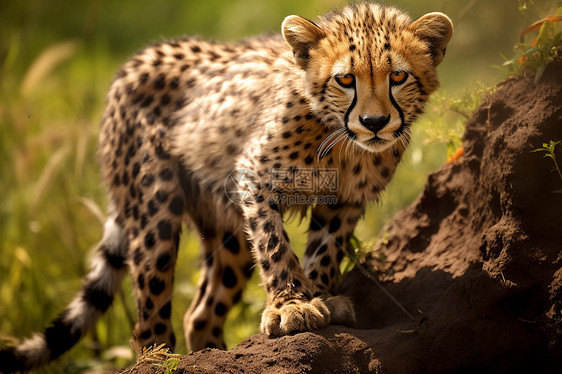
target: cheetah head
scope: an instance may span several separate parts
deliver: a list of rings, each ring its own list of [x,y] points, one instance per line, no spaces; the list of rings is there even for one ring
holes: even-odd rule
[[[348,136],[360,147],[371,152],[381,152],[400,142],[405,145],[409,142],[410,126],[423,111],[430,94],[438,87],[436,68],[443,58],[447,44],[452,35],[453,25],[449,18],[441,13],[429,13],[412,22],[408,16],[396,9],[372,4],[358,4],[329,14],[315,23],[298,16],[288,16],[282,24],[283,36],[292,49],[296,64],[305,71],[305,87],[312,109],[325,125]]]

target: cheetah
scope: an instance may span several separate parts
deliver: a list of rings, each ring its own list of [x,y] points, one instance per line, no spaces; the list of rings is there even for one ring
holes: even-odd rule
[[[254,267],[258,267],[268,296],[260,327],[270,338],[323,328],[328,324],[354,324],[355,316],[351,300],[335,294],[340,263],[349,248],[349,240],[368,202],[376,201],[391,178],[409,142],[412,124],[422,113],[430,94],[439,86],[435,67],[441,62],[453,31],[452,21],[443,13],[429,13],[414,21],[396,8],[361,2],[330,13],[314,21],[291,15],[282,22],[282,36],[256,37],[236,44],[220,44],[189,38],[152,45],[137,53],[117,74],[111,86],[101,124],[99,148],[103,179],[110,199],[103,237],[81,290],[50,327],[16,347],[0,351],[0,365],[3,372],[26,371],[48,363],[72,347],[109,307],[127,270],[132,276],[137,304],[137,321],[133,333],[140,347],[164,343],[173,350],[176,340],[170,321],[175,264],[182,224],[188,222],[201,235],[202,269],[197,293],[183,320],[184,333],[191,351],[209,347],[226,349],[222,336],[226,314],[239,300]],[[292,249],[282,219],[289,211],[311,217],[303,267]]]

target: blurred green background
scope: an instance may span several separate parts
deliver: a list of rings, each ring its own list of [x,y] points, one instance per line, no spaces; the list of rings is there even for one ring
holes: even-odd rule
[[[288,0],[266,1],[257,0],[155,1],[136,0],[116,1],[90,0],[76,1],[32,0],[22,1],[6,0],[0,2],[0,208],[0,339],[10,342],[41,329],[62,310],[80,288],[81,278],[87,271],[92,249],[101,237],[103,214],[106,204],[96,156],[97,132],[104,104],[104,96],[116,71],[135,51],[152,42],[187,35],[195,35],[220,41],[232,41],[255,34],[278,32],[284,16],[298,14],[311,19],[347,2],[334,0]],[[490,87],[505,77],[503,73],[491,66],[502,64],[501,54],[511,55],[521,28],[543,16],[556,4],[548,1],[536,1],[531,11],[521,14],[516,0],[397,0],[391,4],[407,11],[414,19],[430,11],[442,11],[451,17],[455,25],[455,32],[444,61],[439,68],[442,85],[437,97],[458,97],[472,82],[479,81]],[[366,243],[372,242],[395,212],[411,203],[422,189],[428,172],[445,162],[452,138],[459,137],[458,118],[440,116],[438,102],[428,104],[428,113],[415,128],[413,144],[381,202],[371,206],[356,235]],[[91,334],[74,349],[43,371],[51,373],[95,372],[114,365],[121,366],[129,364],[131,327],[126,310],[135,315],[129,279],[123,292]],[[183,238],[177,268],[173,316],[180,354],[186,352],[181,329],[181,319],[194,293],[199,252],[197,235],[188,230]],[[230,315],[226,329],[227,346],[232,347],[257,330],[264,297],[256,273],[240,305]],[[291,240],[299,254],[303,250],[306,226],[290,222]]]

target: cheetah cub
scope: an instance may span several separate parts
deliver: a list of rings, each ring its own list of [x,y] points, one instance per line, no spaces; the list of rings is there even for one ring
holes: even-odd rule
[[[442,13],[429,13],[414,21],[397,9],[365,3],[335,11],[314,22],[292,15],[282,22],[282,37],[255,38],[236,44],[217,44],[195,39],[185,39],[153,45],[136,54],[117,74],[107,96],[107,107],[102,118],[99,154],[110,203],[104,234],[81,291],[49,328],[12,349],[0,352],[0,365],[4,371],[27,370],[44,364],[71,348],[93,325],[98,317],[108,309],[127,269],[134,281],[138,318],[133,335],[141,346],[164,343],[173,348],[176,340],[170,322],[174,269],[182,223],[187,221],[201,234],[202,270],[196,296],[184,318],[185,337],[192,351],[212,346],[224,349],[223,325],[227,312],[239,299],[253,268],[258,266],[267,295],[267,304],[262,316],[261,331],[272,337],[318,329],[330,324],[353,324],[355,318],[351,300],[335,295],[340,263],[348,248],[349,239],[368,202],[376,200],[393,174],[409,141],[412,124],[422,112],[429,95],[439,86],[435,68],[442,60],[453,30],[451,20]],[[303,267],[293,251],[283,225],[283,215],[292,209],[311,216]]]

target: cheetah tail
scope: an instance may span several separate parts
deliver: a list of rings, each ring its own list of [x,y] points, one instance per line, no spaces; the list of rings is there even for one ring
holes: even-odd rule
[[[103,238],[97,248],[96,253],[92,261],[91,269],[84,279],[82,288],[63,313],[59,315],[43,333],[36,333],[15,347],[0,350],[0,372],[4,373],[23,372],[38,368],[45,365],[73,347],[95,324],[98,318],[108,309],[112,302],[115,294],[119,289],[123,276],[127,270],[126,259],[128,248],[128,243],[119,225],[111,218],[106,221]]]

